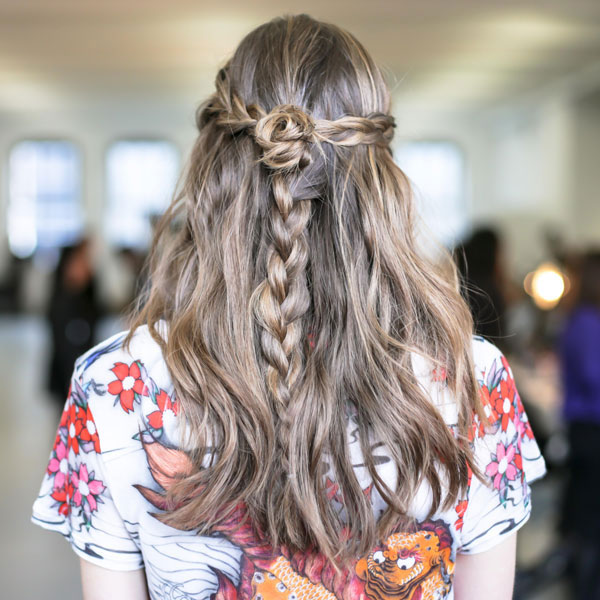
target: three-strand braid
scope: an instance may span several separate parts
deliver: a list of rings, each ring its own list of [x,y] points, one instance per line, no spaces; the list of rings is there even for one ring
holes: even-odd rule
[[[274,202],[271,213],[272,231],[272,242],[267,251],[266,277],[257,291],[256,316],[262,327],[261,338],[261,349],[267,364],[266,380],[279,421],[280,460],[289,477],[294,476],[293,467],[289,463],[290,416],[289,411],[291,391],[303,367],[304,338],[307,332],[303,331],[302,318],[310,308],[310,295],[308,290],[306,271],[308,260],[307,228],[311,217],[311,200],[294,198],[291,184],[311,162],[313,147],[325,143],[341,146],[353,146],[361,144],[387,146],[393,134],[394,120],[389,114],[375,113],[365,116],[344,116],[336,120],[314,119],[298,106],[287,104],[275,106],[269,113],[256,104],[247,105],[230,88],[226,71],[222,70],[217,78],[217,90],[202,112],[202,120],[214,119],[216,125],[234,135],[244,131],[251,136],[261,149],[260,161],[271,170],[271,182]]]

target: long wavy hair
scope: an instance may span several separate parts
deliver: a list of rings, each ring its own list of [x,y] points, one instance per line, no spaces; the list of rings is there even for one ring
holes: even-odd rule
[[[160,518],[174,527],[207,531],[244,503],[253,524],[275,547],[286,546],[292,551],[315,548],[337,562],[364,554],[405,519],[418,487],[426,481],[432,490],[431,513],[451,507],[466,488],[469,466],[478,474],[466,436],[474,411],[482,417],[471,353],[472,320],[458,290],[456,278],[416,252],[411,194],[407,178],[394,162],[389,145],[394,127],[388,90],[381,73],[361,44],[348,32],[303,15],[276,19],[249,33],[217,76],[215,92],[197,109],[198,134],[180,191],[158,227],[151,255],[149,286],[134,316],[131,334],[144,323],[161,346],[185,420],[185,448],[196,468],[168,491],[170,510]],[[454,435],[417,380],[411,361],[417,354],[444,369],[459,409],[459,433]],[[378,520],[357,478],[349,455],[347,426],[350,409],[356,421],[364,463],[388,508]],[[377,472],[373,449],[384,447],[397,468],[397,485],[390,486]],[[345,516],[331,503],[324,475],[328,465],[335,474]],[[167,323],[166,339],[160,334],[160,320]]]

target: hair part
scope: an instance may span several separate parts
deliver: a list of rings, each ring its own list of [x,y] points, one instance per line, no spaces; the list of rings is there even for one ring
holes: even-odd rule
[[[358,41],[345,31],[303,15],[273,20],[248,34],[216,79],[216,91],[197,111],[198,134],[181,191],[159,225],[151,255],[150,286],[135,315],[130,336],[144,323],[161,346],[186,421],[188,455],[197,468],[167,491],[171,509],[160,518],[171,526],[208,531],[244,503],[254,527],[275,547],[286,546],[292,551],[315,547],[334,563],[364,554],[406,518],[417,488],[425,481],[432,487],[432,511],[451,507],[466,488],[469,467],[478,474],[466,436],[475,411],[482,416],[471,355],[472,318],[459,293],[455,272],[450,279],[415,250],[411,193],[406,177],[393,161],[389,143],[393,130],[389,91],[378,68]],[[416,379],[411,362],[416,353],[445,368],[459,408],[459,433],[455,438]],[[374,485],[389,507],[378,521],[354,471],[348,451],[348,411],[354,412],[364,461]],[[377,472],[374,449],[383,445],[396,467],[397,484],[390,487]],[[328,468],[335,474],[346,517],[341,516],[329,499],[325,476]],[[166,340],[156,330],[160,319],[169,325]]]

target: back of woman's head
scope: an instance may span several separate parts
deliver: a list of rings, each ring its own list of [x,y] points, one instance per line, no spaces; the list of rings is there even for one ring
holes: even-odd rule
[[[197,111],[198,134],[182,189],[161,224],[154,244],[150,288],[133,326],[167,320],[168,337],[163,350],[193,443],[187,449],[198,470],[168,491],[173,510],[162,517],[168,524],[205,529],[225,519],[243,502],[254,526],[273,544],[302,550],[310,546],[340,560],[366,552],[407,513],[418,486],[426,479],[433,489],[433,509],[450,506],[465,487],[471,455],[464,441],[477,398],[471,358],[471,320],[455,284],[415,252],[411,200],[406,178],[393,161],[389,145],[393,129],[388,88],[367,52],[350,34],[304,15],[273,20],[248,34],[216,79],[216,91]],[[459,440],[455,439],[415,377],[411,359],[418,353],[445,368],[459,407]],[[347,447],[348,415],[356,423],[365,465],[389,508],[377,523],[371,503],[356,478]],[[378,478],[372,441],[384,445],[396,467],[397,485]],[[325,473],[339,486],[343,512],[330,501]],[[206,452],[212,452],[212,462],[206,467]]]

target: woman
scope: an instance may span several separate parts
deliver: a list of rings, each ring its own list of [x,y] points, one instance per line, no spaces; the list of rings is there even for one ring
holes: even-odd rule
[[[58,399],[57,405],[58,413],[62,411],[65,395],[68,391],[74,360],[92,345],[96,330],[102,311],[97,297],[95,276],[90,254],[90,240],[83,239],[76,244],[62,248],[55,274],[54,284],[47,312],[47,318],[50,325],[52,341],[52,351],[49,371],[48,386],[54,399]]]
[[[600,489],[597,477],[600,470],[600,252],[589,252],[583,258],[579,273],[579,286],[576,305],[567,320],[560,341],[560,354],[565,397],[562,413],[567,424],[570,451],[569,458],[568,478],[563,509],[562,528],[572,550],[572,572],[576,599],[600,599],[600,506],[598,500]]]
[[[70,396],[34,514],[35,522],[65,534],[81,558],[85,597],[254,599],[369,598],[510,598],[515,560],[515,532],[530,515],[528,482],[544,473],[544,465],[518,397],[507,362],[493,346],[471,336],[472,321],[454,282],[415,252],[412,207],[406,178],[393,162],[389,144],[393,130],[389,92],[367,52],[349,33],[302,15],[274,20],[249,33],[217,77],[215,93],[199,108],[197,138],[182,191],[163,220],[154,244],[149,291],[128,332],[97,346],[77,361]]]

